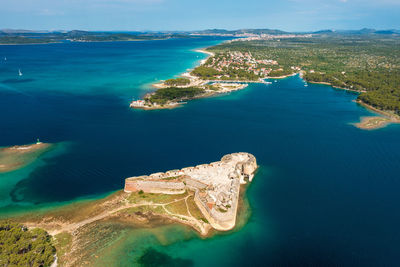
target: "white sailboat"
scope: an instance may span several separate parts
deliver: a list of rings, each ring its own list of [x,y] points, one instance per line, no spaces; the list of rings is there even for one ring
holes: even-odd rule
[[[20,69],[19,70],[19,76],[22,76],[23,75]]]

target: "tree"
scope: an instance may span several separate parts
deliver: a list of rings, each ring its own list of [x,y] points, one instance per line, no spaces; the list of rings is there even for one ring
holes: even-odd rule
[[[30,230],[24,226],[18,223],[14,223],[10,221],[0,222],[0,266],[30,266],[34,267],[39,266],[50,266],[55,259],[54,255],[56,251],[52,244],[51,237],[47,232],[42,229],[37,228]]]

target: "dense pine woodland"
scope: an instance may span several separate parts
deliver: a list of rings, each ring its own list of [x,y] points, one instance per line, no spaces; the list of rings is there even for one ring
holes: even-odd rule
[[[183,88],[173,87],[167,87],[169,88],[164,88],[156,90],[156,91],[147,97],[146,98],[149,102],[154,103],[161,105],[168,103],[170,101],[174,101],[178,102],[184,100],[190,99],[199,95],[203,94],[205,91],[204,89],[196,87],[187,87]]]
[[[56,251],[51,241],[51,237],[44,230],[36,228],[36,229],[29,230],[21,224],[8,221],[0,222],[0,266],[29,266],[33,267],[40,266],[50,266],[55,259],[54,255]]]

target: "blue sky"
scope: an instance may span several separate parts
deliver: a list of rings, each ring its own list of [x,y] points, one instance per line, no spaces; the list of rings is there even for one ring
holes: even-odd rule
[[[235,29],[244,28],[273,28],[291,31],[303,31],[325,29],[357,29],[366,27],[380,29],[400,29],[400,0],[255,0],[204,0],[200,1],[184,0],[0,0],[0,28],[62,30],[80,29],[85,30],[193,30],[215,28]]]

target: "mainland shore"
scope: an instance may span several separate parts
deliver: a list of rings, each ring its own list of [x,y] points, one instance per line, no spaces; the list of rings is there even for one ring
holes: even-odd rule
[[[274,76],[267,76],[268,79],[283,79],[294,76],[298,74],[299,74],[299,72],[295,72],[295,73],[285,75],[273,77]]]
[[[360,90],[362,91],[352,89],[350,88],[335,86],[334,87],[331,83],[327,82],[319,82],[307,80],[305,80],[306,82],[314,84],[318,84],[331,86],[333,88],[339,89],[343,90],[348,91],[359,93],[367,92],[364,90]]]
[[[360,122],[352,123],[357,128],[365,130],[373,130],[383,128],[390,124],[395,123],[400,123],[400,117],[392,112],[379,109],[372,106],[358,99],[353,101],[367,109],[372,111],[381,115],[382,116],[366,116],[360,118]],[[327,85],[333,88],[348,91],[358,93],[362,93],[367,91],[364,90],[356,90],[349,88],[334,86],[328,82],[319,82],[311,81],[304,79],[307,83]]]
[[[319,82],[308,80],[304,78],[304,71],[300,70],[290,74],[279,76],[269,76],[266,74],[264,78],[259,78],[259,80],[247,80],[229,79],[229,75],[223,79],[216,79],[200,77],[194,75],[194,70],[204,65],[209,68],[219,69],[218,62],[217,66],[213,64],[217,59],[213,58],[210,62],[209,59],[216,56],[215,53],[202,49],[197,49],[196,52],[203,53],[207,55],[206,59],[201,60],[199,66],[182,74],[177,78],[159,82],[151,85],[156,89],[154,92],[146,94],[143,100],[136,100],[131,102],[130,107],[136,109],[152,110],[161,109],[171,109],[180,107],[188,101],[193,99],[209,97],[220,94],[243,89],[247,87],[249,83],[271,83],[264,80],[267,79],[283,79],[294,76],[300,73],[301,78],[307,83],[327,85],[337,89],[360,93],[367,92],[364,90],[355,90],[351,88],[335,86],[328,82]],[[400,123],[400,116],[394,114],[389,112],[380,110],[358,100],[356,102],[367,108],[382,115],[383,116],[372,116],[361,118],[361,122],[352,124],[361,129],[369,130],[378,129],[392,123]],[[250,62],[262,62],[262,60],[255,60],[250,53],[241,54],[243,53],[230,52],[231,59],[247,60]],[[162,99],[162,94],[167,95],[179,95],[172,99]],[[179,96],[183,91],[189,89],[193,92]],[[175,79],[177,84],[170,83]],[[184,83],[177,82],[184,80]],[[200,89],[195,93],[196,89]],[[273,62],[271,59],[269,62]]]

